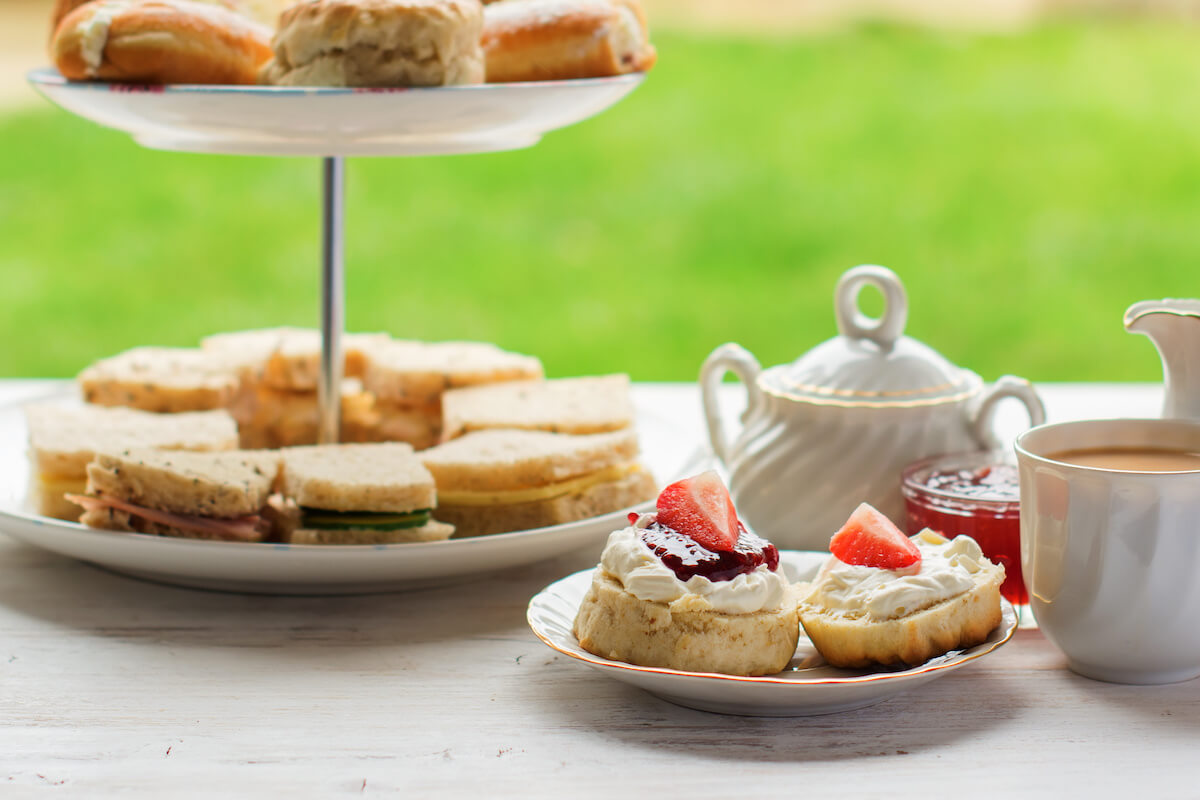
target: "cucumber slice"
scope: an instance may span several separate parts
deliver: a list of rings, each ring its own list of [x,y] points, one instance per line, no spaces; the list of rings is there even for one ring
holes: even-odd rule
[[[304,528],[323,530],[347,530],[351,529],[392,530],[419,527],[427,523],[430,518],[430,509],[425,509],[402,513],[392,512],[340,512],[322,509],[301,508],[303,515],[300,525]]]

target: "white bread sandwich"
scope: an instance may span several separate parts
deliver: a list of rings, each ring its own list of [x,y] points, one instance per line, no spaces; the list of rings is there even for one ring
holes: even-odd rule
[[[620,430],[633,426],[634,411],[630,395],[630,382],[627,374],[535,381],[517,381],[449,390],[443,396],[443,440],[448,440],[472,431],[490,429],[522,429],[577,434],[587,434]]]
[[[86,489],[88,465],[99,451],[118,451],[134,447],[174,450],[218,451],[236,448],[238,444],[237,426],[230,414],[219,410],[165,415],[125,408],[111,408],[97,405],[67,406],[45,404],[25,406],[34,476],[31,492],[39,514],[74,521],[83,513],[81,507],[63,498],[67,494],[83,494]]]
[[[244,383],[229,410],[237,422],[241,447],[248,449],[274,448],[313,444],[317,442],[319,423],[317,396],[315,392],[275,390],[260,383]],[[372,441],[379,423],[373,396],[364,392],[359,379],[349,378],[342,382],[340,440],[344,442]]]
[[[428,343],[408,341],[394,341],[384,346],[367,348],[363,376],[364,388],[375,396],[380,419],[377,441],[404,440],[420,450],[439,442],[442,424],[442,395],[447,389],[516,380],[540,379],[544,374],[540,361],[533,357],[505,351],[491,344],[468,342],[450,342]]]
[[[119,452],[98,454],[88,468],[87,494],[68,497],[86,509],[79,521],[89,527],[154,535],[245,542],[262,542],[271,537],[271,523],[263,512],[278,471],[278,453],[258,451],[193,452],[132,449]]]
[[[376,544],[437,541],[449,538],[454,531],[454,526],[430,519],[436,500],[434,481],[408,444],[399,443],[365,444],[324,445],[290,448],[280,451],[282,466],[279,485],[287,504],[283,508],[282,540],[295,544]]]
[[[633,430],[578,436],[537,431],[491,430],[474,432],[422,452],[419,456],[438,484],[438,504],[433,516],[456,526],[458,536],[476,536],[541,527],[578,520],[626,508],[653,498],[657,487],[651,474],[637,462],[638,444]]]
[[[87,402],[107,406],[125,406],[153,412],[168,413],[228,408],[238,388],[241,359],[189,348],[139,347],[96,362],[81,372],[76,379]]]

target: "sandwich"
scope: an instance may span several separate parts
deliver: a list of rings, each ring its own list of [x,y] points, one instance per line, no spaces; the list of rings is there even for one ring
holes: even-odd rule
[[[321,332],[315,329],[288,327],[279,327],[215,334],[201,339],[201,350],[211,354],[226,357],[234,356],[260,364],[259,379],[266,387],[286,392],[316,392],[319,384],[322,346]],[[366,349],[390,342],[390,336],[385,333],[347,333],[342,338],[344,378],[356,378],[362,375]]]
[[[468,342],[427,343],[408,341],[394,341],[385,345],[368,349],[364,363],[363,383],[366,390],[374,395],[380,419],[376,440],[381,441],[403,440],[420,450],[438,443],[442,427],[442,395],[448,389],[517,380],[540,379],[544,373],[538,358],[505,351],[491,344]]]
[[[130,409],[88,405],[81,406],[29,405],[25,410],[34,475],[31,491],[39,514],[74,521],[78,519],[83,509],[63,496],[86,491],[88,465],[99,451],[118,451],[130,448],[153,448],[166,450],[220,451],[236,448],[238,444],[237,426],[230,414],[220,410],[165,415]]]
[[[268,541],[272,530],[271,518],[264,511],[278,471],[278,453],[259,451],[194,452],[130,449],[117,452],[101,452],[88,467],[87,494],[67,497],[85,509],[79,521],[89,527],[164,536],[246,542]]]
[[[314,329],[281,327],[219,334],[204,338],[200,344],[205,352],[227,360],[240,359],[244,366],[239,372],[239,391],[229,407],[238,422],[242,448],[265,448],[312,444],[316,442],[319,425],[317,389],[320,377],[321,333]],[[391,340],[386,333],[347,334],[343,337],[344,375],[341,400],[341,441],[371,441],[379,424],[373,397],[364,391],[358,378],[363,374],[364,349],[381,345]]]
[[[630,396],[630,382],[627,375],[614,375],[531,381],[517,381],[449,390],[443,396],[443,440],[448,440],[472,431],[501,428],[533,430],[577,434],[586,434],[613,431],[632,427],[634,412]]]
[[[280,450],[282,465],[279,485],[284,501],[279,508],[283,540],[295,544],[376,544],[437,541],[449,538],[454,531],[453,526],[431,519],[431,511],[437,502],[433,478],[415,455],[411,446],[401,443],[315,445]]]
[[[86,402],[108,406],[125,406],[147,411],[163,413],[219,409],[228,407],[239,387],[239,370],[244,364],[245,358],[231,354],[217,354],[189,348],[139,347],[96,362],[81,372],[76,378]]]
[[[653,498],[657,492],[654,479],[638,461],[637,437],[632,430],[583,435],[514,430],[484,430],[470,433],[420,453],[421,460],[433,475],[439,498],[433,517],[455,525],[458,537],[483,535],[535,528],[569,522],[623,509]]]

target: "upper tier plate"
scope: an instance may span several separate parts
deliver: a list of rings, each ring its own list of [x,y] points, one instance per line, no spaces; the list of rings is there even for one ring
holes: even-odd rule
[[[187,85],[155,86],[68,81],[51,67],[31,71],[27,78],[37,90],[64,109],[102,125],[130,133],[141,145],[156,149],[213,153],[280,156],[425,155],[471,153],[518,149],[534,145],[544,133],[582,121],[618,102],[642,82],[644,74],[580,80],[402,89],[374,89]]]
[[[266,594],[354,594],[394,591],[453,582],[578,551],[591,550],[597,558],[609,532],[624,525],[628,509],[570,523],[517,532],[437,542],[383,545],[299,545],[205,541],[96,530],[74,523],[36,515],[27,497],[30,479],[26,425],[21,404],[0,408],[0,531],[34,546],[134,576],[187,587]],[[661,484],[681,478],[694,458],[695,433],[680,426],[670,415],[657,412],[635,385],[633,395],[642,460]],[[77,404],[78,400],[60,393],[52,401]],[[645,510],[653,506],[647,502],[634,508]]]

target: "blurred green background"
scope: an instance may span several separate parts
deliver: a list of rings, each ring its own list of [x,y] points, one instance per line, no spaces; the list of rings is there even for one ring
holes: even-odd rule
[[[954,33],[872,25],[802,37],[659,31],[659,63],[643,87],[609,112],[517,153],[439,158],[350,160],[348,171],[348,327],[426,339],[483,339],[542,357],[551,376],[625,370],[639,380],[693,380],[706,353],[724,341],[740,341],[768,365],[788,360],[833,334],[832,290],[842,270],[859,263],[883,263],[901,274],[910,296],[909,332],[987,378],[1011,372],[1036,380],[1159,380],[1160,366],[1149,342],[1122,331],[1121,314],[1134,300],[1200,294],[1200,52],[1195,28],[1162,21],[1049,23],[1018,34]],[[67,376],[97,358],[139,344],[188,345],[213,331],[317,322],[319,166],[315,160],[218,157],[154,152],[43,103],[0,113],[0,376]]]

